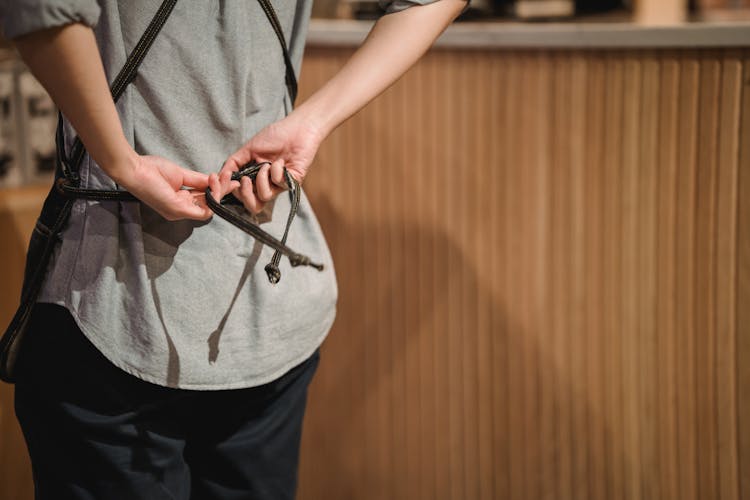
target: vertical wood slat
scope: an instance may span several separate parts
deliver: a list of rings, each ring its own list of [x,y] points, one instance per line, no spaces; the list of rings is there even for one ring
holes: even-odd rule
[[[657,248],[656,243],[658,174],[661,167],[657,160],[659,148],[658,139],[660,127],[659,105],[661,97],[659,93],[660,65],[656,57],[651,51],[642,55],[641,105],[638,142],[639,146],[637,192],[637,288],[632,291],[637,294],[638,366],[639,417],[641,421],[639,446],[642,484],[641,493],[645,500],[657,500],[661,498],[659,487],[660,464],[656,447],[658,436],[658,401],[660,385],[657,373],[657,353],[656,306]]]
[[[570,239],[570,218],[567,211],[570,198],[570,144],[564,134],[553,134],[552,145],[555,155],[555,164],[552,175],[552,184],[559,187],[551,192],[552,204],[552,225],[551,244],[556,251],[552,252],[551,264],[553,285],[552,294],[560,299],[552,302],[550,313],[553,319],[552,332],[554,336],[551,343],[553,366],[558,374],[555,385],[556,429],[556,438],[555,442],[557,498],[570,498],[573,492],[572,451],[573,447],[572,426],[572,393],[569,382],[570,358],[570,331],[567,319],[568,308],[566,288],[569,281],[570,266],[567,261],[569,254],[567,250]],[[571,102],[568,97],[572,91],[571,58],[569,54],[557,54],[555,58],[554,72],[556,77],[552,109],[553,117],[553,131],[568,129],[571,112]]]
[[[476,327],[477,343],[476,347],[477,365],[476,379],[477,383],[477,435],[478,443],[477,456],[478,460],[476,498],[492,498],[494,494],[493,481],[493,436],[492,429],[493,421],[492,360],[491,337],[482,332],[492,331],[491,318],[491,307],[481,303],[479,299],[482,292],[492,294],[493,286],[490,275],[479,276],[479,287],[475,288],[470,311],[476,311]],[[482,147],[482,131],[492,129],[492,119],[494,114],[491,97],[495,82],[492,78],[491,67],[483,63],[482,54],[475,54],[473,64],[478,72],[478,80],[491,83],[477,87],[478,96],[474,103],[474,111],[480,119],[475,121],[472,136],[471,146],[476,152],[476,165],[489,165],[492,157],[487,148]],[[478,176],[471,178],[474,190],[477,194],[472,212],[470,216],[473,223],[472,238],[473,258],[477,262],[485,262],[488,269],[493,272],[491,264],[494,258],[493,241],[489,228],[484,227],[484,214],[493,210],[489,189],[482,189],[483,179]],[[490,176],[489,170],[486,174]]]
[[[697,448],[697,420],[695,352],[696,348],[696,330],[692,316],[695,292],[694,253],[696,205],[695,198],[695,173],[697,161],[696,140],[698,120],[699,63],[695,54],[685,54],[681,59],[679,98],[678,165],[678,177],[675,227],[676,231],[676,251],[674,259],[676,270],[676,292],[675,329],[682,334],[682,341],[676,344],[678,378],[681,382],[678,388],[678,419],[677,423],[678,447],[679,498],[698,499],[697,482],[698,467]]]
[[[508,267],[505,258],[510,241],[506,236],[508,225],[507,195],[510,185],[507,181],[507,169],[498,168],[499,161],[510,149],[510,131],[511,125],[506,118],[506,112],[509,108],[510,92],[490,92],[491,130],[497,131],[497,140],[491,142],[489,149],[490,158],[487,163],[488,175],[488,184],[497,188],[488,191],[493,194],[489,208],[496,216],[496,222],[488,225],[491,255],[487,266],[491,276],[490,298],[485,306],[491,310],[490,341],[492,345],[491,358],[492,411],[493,487],[493,498],[510,498],[510,481],[509,476],[510,460],[508,436],[509,422],[509,387],[507,373],[509,362],[509,351],[507,317],[507,311],[498,305],[506,298],[506,285],[509,281]],[[492,87],[508,89],[510,80],[506,65],[498,60],[492,60]]]
[[[588,340],[584,322],[585,264],[584,246],[585,228],[585,173],[584,166],[586,138],[580,133],[569,137],[570,204],[567,215],[570,219],[570,229],[571,233],[566,254],[567,264],[570,268],[566,305],[569,334],[569,342],[575,341],[578,345],[569,350],[571,364],[569,378],[572,416],[572,496],[584,500],[589,498],[588,483],[588,455],[587,389],[589,382],[586,370],[586,361],[585,352]],[[585,131],[585,117],[583,112],[586,108],[587,94],[587,58],[582,54],[575,54],[571,62],[571,107],[570,130]]]
[[[638,263],[637,259],[638,247],[638,158],[638,118],[641,111],[641,90],[642,60],[635,54],[630,54],[625,61],[625,108],[622,129],[622,141],[621,204],[620,209],[621,233],[618,238],[622,247],[621,254],[621,282],[622,296],[620,321],[623,334],[620,339],[622,356],[623,399],[624,413],[623,420],[625,467],[624,497],[631,499],[642,499],[642,484],[639,439],[642,420],[638,389],[639,385],[639,351],[640,333],[638,327]]]
[[[514,189],[505,189],[506,203],[505,207],[507,227],[506,236],[513,235],[508,241],[507,252],[499,258],[504,259],[507,272],[503,300],[500,304],[508,318],[506,329],[507,341],[507,367],[508,401],[513,401],[513,405],[508,405],[508,450],[507,448],[509,491],[508,496],[509,500],[519,500],[525,497],[523,480],[526,462],[526,451],[524,446],[523,395],[522,350],[521,335],[516,323],[517,318],[510,314],[510,310],[516,310],[520,304],[518,290],[518,266],[515,266],[511,256],[522,257],[521,230],[518,206],[518,183],[519,169],[507,169],[506,178],[507,186],[514,186]],[[508,97],[505,119],[508,125],[509,146],[503,155],[505,164],[516,165],[520,164],[519,150],[511,146],[521,140],[519,123],[521,115],[520,108],[521,85],[520,72],[520,55],[511,52],[508,56],[508,85],[507,89]]]
[[[605,89],[605,56],[600,53],[592,53],[588,67],[586,111],[586,157],[584,163],[585,175],[584,257],[586,268],[584,283],[585,325],[588,339],[585,354],[587,365],[586,377],[590,382],[588,392],[589,407],[586,412],[587,418],[588,447],[587,462],[589,495],[591,499],[606,498],[606,468],[605,433],[606,429],[605,412],[605,387],[607,380],[605,366],[606,332],[602,327],[603,317],[600,305],[603,280],[604,255],[602,251],[603,239],[599,230],[593,228],[602,228],[604,176],[605,172],[604,129],[600,124],[604,123]]]
[[[520,150],[519,164],[527,167],[517,169],[517,195],[515,204],[518,216],[516,220],[520,223],[515,230],[518,247],[529,249],[529,251],[515,257],[517,282],[516,293],[518,297],[517,309],[519,322],[518,330],[521,368],[519,389],[522,402],[519,413],[523,427],[523,432],[520,437],[524,444],[524,467],[522,481],[524,498],[538,497],[539,468],[534,465],[539,463],[539,424],[537,412],[539,378],[535,337],[538,332],[534,325],[534,300],[537,295],[535,288],[535,260],[533,252],[540,247],[534,243],[536,225],[523,224],[526,214],[533,214],[538,217],[535,206],[538,202],[535,183],[539,177],[538,172],[539,162],[533,157],[538,149],[524,148]],[[534,64],[537,53],[531,57],[520,58],[520,102],[528,104],[524,113],[520,118],[518,130],[521,138],[534,134],[538,130],[536,122],[539,111],[540,96],[536,87],[536,75]]]
[[[553,218],[551,210],[552,204],[551,200],[545,196],[553,180],[554,159],[552,155],[553,141],[553,129],[548,116],[553,100],[553,55],[548,52],[539,53],[535,68],[539,75],[535,89],[538,99],[537,117],[538,136],[537,161],[539,166],[535,200],[541,223],[537,225],[536,234],[538,248],[535,256],[536,278],[536,296],[535,313],[537,317],[536,328],[538,332],[535,341],[539,346],[546,337],[551,342],[554,338],[552,332],[554,325],[552,318],[550,297],[553,283],[550,254],[552,236],[551,223]],[[538,498],[556,498],[555,448],[551,444],[555,442],[555,371],[549,351],[543,354],[540,345],[539,350],[538,434],[539,448],[538,469],[539,473]]]
[[[696,181],[696,230],[695,251],[696,292],[694,310],[696,328],[700,335],[696,337],[698,347],[696,351],[698,419],[698,485],[700,498],[718,498],[716,443],[716,409],[715,350],[716,346],[715,317],[716,299],[713,285],[715,278],[715,252],[716,186],[718,126],[718,107],[720,75],[720,64],[713,52],[702,56],[700,62],[700,80],[699,111],[701,118],[699,122],[697,141],[698,167]]]
[[[605,282],[602,291],[603,303],[602,312],[605,322],[602,328],[603,334],[608,336],[608,349],[605,359],[606,365],[605,378],[608,382],[607,387],[607,410],[605,414],[607,433],[606,461],[607,465],[606,479],[607,493],[604,497],[613,500],[623,500],[624,496],[625,466],[623,438],[623,367],[620,349],[621,316],[622,276],[620,264],[621,258],[621,247],[619,237],[620,223],[621,185],[620,180],[623,156],[620,126],[623,122],[624,110],[624,56],[607,55],[606,80],[606,95],[605,123],[609,125],[605,128],[604,149],[607,153],[607,158],[603,164],[604,176],[602,217],[604,246]]]
[[[661,60],[660,99],[659,113],[660,125],[657,139],[662,146],[658,149],[657,196],[658,201],[657,256],[657,323],[658,385],[660,390],[658,404],[658,449],[660,496],[664,498],[679,498],[678,447],[677,425],[678,417],[678,386],[681,382],[677,373],[677,351],[675,347],[681,339],[674,322],[676,303],[676,234],[674,222],[676,218],[679,136],[679,101],[680,63],[678,54],[669,53]]]

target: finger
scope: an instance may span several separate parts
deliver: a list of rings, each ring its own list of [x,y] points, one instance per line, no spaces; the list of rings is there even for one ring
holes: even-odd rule
[[[255,189],[258,199],[263,202],[268,202],[273,198],[274,194],[271,186],[270,175],[270,165],[265,164],[259,170],[255,178]]]
[[[222,180],[227,177],[230,178],[233,173],[239,170],[239,167],[232,162],[227,160],[220,169],[219,176]]]
[[[261,212],[265,204],[258,199],[253,190],[253,185],[248,177],[243,177],[240,182],[240,190],[242,202],[246,209],[252,213],[257,214]]]
[[[205,174],[191,170],[183,169],[182,182],[183,186],[189,187],[201,190],[205,190],[208,185],[208,176]]]
[[[280,193],[284,191],[284,189],[279,187],[272,183],[270,173],[271,165],[265,164],[259,171],[255,179],[255,192],[258,199],[263,203],[270,201]]]
[[[214,173],[209,175],[209,186],[211,190],[211,194],[216,201],[220,201],[224,194],[218,175]]]
[[[232,185],[233,181],[231,180],[232,174],[238,170],[238,167],[233,163],[228,160],[224,165],[220,171],[218,177],[221,184],[222,193],[227,193],[232,189]]]
[[[233,170],[237,170],[252,160],[252,151],[245,145],[231,155],[230,155],[225,163],[225,166],[230,166]]]
[[[198,220],[205,220],[213,216],[213,211],[208,207],[205,196],[205,193],[193,192],[191,193],[193,206],[198,207],[202,212]]]
[[[278,159],[272,163],[270,169],[271,180],[276,187],[283,189],[288,189],[284,172],[284,163],[283,159]]]

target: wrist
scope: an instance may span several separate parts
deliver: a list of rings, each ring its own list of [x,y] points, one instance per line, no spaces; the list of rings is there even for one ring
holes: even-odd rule
[[[139,162],[140,156],[129,146],[118,153],[101,162],[97,162],[109,177],[113,179],[116,183],[125,187],[129,186],[131,180],[135,175]]]
[[[331,119],[330,114],[324,107],[318,106],[315,102],[307,101],[295,109],[288,117],[291,120],[296,121],[309,131],[319,144],[336,128]]]

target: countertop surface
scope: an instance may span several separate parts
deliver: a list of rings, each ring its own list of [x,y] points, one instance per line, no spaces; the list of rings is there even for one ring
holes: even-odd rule
[[[435,44],[439,48],[582,48],[586,49],[609,48],[687,48],[750,47],[750,22],[714,22],[688,23],[666,26],[647,26],[623,22],[557,23],[524,23],[501,21],[497,22],[462,22],[451,25]],[[372,25],[371,21],[330,20],[312,19],[307,40],[308,46],[355,46],[361,43]]]

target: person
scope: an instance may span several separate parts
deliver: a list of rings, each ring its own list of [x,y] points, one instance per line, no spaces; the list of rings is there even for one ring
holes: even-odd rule
[[[108,88],[158,7],[159,2],[100,0],[1,0],[0,11],[3,32],[62,111],[66,153],[78,135],[88,152],[79,170],[83,188],[129,190],[140,202],[77,200],[51,262],[28,327],[19,362],[15,409],[30,452],[37,499],[281,499],[294,497],[306,391],[318,362],[318,350],[334,320],[337,290],[331,257],[311,206],[303,194],[287,245],[324,263],[324,270],[293,268],[281,261],[282,280],[271,285],[262,267],[272,252],[210,211],[203,193],[209,187],[216,200],[231,192],[270,234],[281,235],[290,207],[284,170],[301,183],[307,176],[319,145],[336,127],[387,88],[414,64],[465,6],[465,0],[389,0],[385,14],[351,58],[326,84],[293,109],[284,81],[285,67],[280,45],[258,1],[178,2],[121,99],[114,103]],[[312,0],[273,0],[295,69],[299,73]],[[232,180],[232,173],[250,161],[266,162],[254,179]]]

